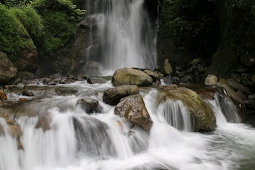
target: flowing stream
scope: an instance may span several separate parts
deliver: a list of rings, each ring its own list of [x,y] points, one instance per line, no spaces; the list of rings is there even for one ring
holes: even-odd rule
[[[127,170],[140,169],[195,170],[205,169],[212,170],[217,170],[221,169],[226,170],[249,170],[254,168],[255,164],[253,160],[255,153],[255,130],[249,126],[244,124],[238,123],[239,120],[236,112],[223,112],[229,109],[223,109],[222,106],[227,107],[230,101],[226,100],[221,100],[221,105],[216,93],[215,100],[207,100],[216,116],[217,122],[217,131],[209,133],[201,133],[193,132],[192,123],[189,117],[188,112],[184,105],[179,101],[170,101],[162,104],[156,108],[156,100],[157,90],[152,88],[151,90],[140,90],[140,95],[142,95],[149,113],[153,122],[153,125],[149,133],[138,128],[132,129],[125,120],[114,114],[114,107],[100,102],[103,109],[102,113],[87,114],[80,106],[75,104],[81,97],[88,96],[102,101],[102,94],[104,90],[112,86],[110,82],[101,85],[97,84],[91,85],[85,81],[72,84],[58,86],[75,89],[79,92],[72,95],[49,97],[51,98],[38,99],[27,102],[16,108],[15,112],[27,112],[32,110],[37,112],[40,116],[32,117],[22,116],[15,118],[23,132],[21,139],[23,144],[24,150],[18,150],[16,141],[8,133],[8,127],[4,119],[0,119],[0,125],[4,127],[5,135],[0,136],[0,170]],[[48,117],[50,121],[48,129],[40,128],[36,127],[37,121],[43,117]],[[234,123],[228,123],[225,115],[227,114],[231,117]],[[9,100],[14,100],[20,96],[12,96]]]

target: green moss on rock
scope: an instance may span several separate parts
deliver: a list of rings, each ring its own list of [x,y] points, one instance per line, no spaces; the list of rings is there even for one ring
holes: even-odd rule
[[[27,31],[24,27],[22,23],[18,20],[12,12],[12,11],[8,9],[3,5],[0,4],[0,50],[6,53],[12,62],[16,63],[17,60],[23,57],[22,51],[25,49],[29,49],[32,50],[36,49],[36,48],[30,36]]]

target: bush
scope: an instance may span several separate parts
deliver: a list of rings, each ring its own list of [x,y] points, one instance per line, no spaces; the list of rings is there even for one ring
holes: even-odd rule
[[[26,29],[29,34],[33,37],[37,37],[41,36],[44,27],[43,25],[41,16],[39,15],[33,7],[29,6],[22,6],[24,7],[16,8],[12,8],[11,11],[16,17],[23,25]]]
[[[31,38],[26,30],[20,21],[16,18],[14,14],[3,5],[0,4],[0,50],[8,54],[9,57],[14,63],[18,57],[21,57],[21,51],[26,48],[31,48],[29,49],[35,48],[35,47]]]

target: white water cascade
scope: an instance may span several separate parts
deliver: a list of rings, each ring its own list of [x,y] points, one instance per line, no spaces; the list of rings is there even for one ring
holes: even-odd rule
[[[119,68],[126,67],[153,68],[156,66],[156,59],[157,55],[156,48],[156,32],[158,31],[152,29],[152,24],[149,18],[147,12],[143,8],[144,0],[91,0],[87,2],[88,9],[93,7],[94,11],[89,11],[87,13],[97,17],[97,38],[99,42],[100,52],[101,50],[100,62],[102,63],[103,67],[109,70],[115,70]],[[88,55],[92,44],[89,44],[87,51]],[[93,58],[88,57],[88,59],[93,60]]]
[[[188,119],[188,112],[184,105],[179,101],[171,101],[164,103],[158,107],[156,105],[157,90],[144,91],[140,93],[143,97],[147,109],[154,124],[149,133],[139,128],[133,128],[128,124],[126,120],[114,114],[114,106],[110,106],[100,102],[103,109],[102,113],[87,114],[80,106],[75,104],[81,97],[88,96],[102,101],[102,94],[104,90],[113,86],[109,82],[101,85],[97,84],[89,84],[85,82],[74,83],[76,84],[58,85],[61,87],[76,89],[78,93],[71,95],[54,97],[34,100],[23,104],[15,109],[16,112],[36,111],[40,115],[34,117],[20,116],[15,119],[22,129],[21,141],[25,150],[19,150],[16,142],[8,133],[9,129],[4,119],[0,119],[0,131],[2,127],[0,138],[0,170],[134,170],[138,169],[151,170],[157,169],[178,170],[201,170],[205,169],[212,170],[246,170],[254,168],[255,142],[255,130],[247,125],[236,123],[228,123],[224,111],[223,106],[215,95],[215,100],[207,101],[211,106],[216,116],[217,122],[217,131],[210,133],[202,133],[192,132],[192,125]],[[42,119],[44,123],[39,126],[37,125],[40,119],[45,116],[49,119]],[[44,121],[49,120],[49,125]]]

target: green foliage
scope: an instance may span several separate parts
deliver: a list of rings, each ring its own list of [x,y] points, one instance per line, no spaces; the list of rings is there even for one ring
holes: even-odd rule
[[[40,36],[41,36],[44,26],[43,25],[41,16],[39,15],[33,7],[29,6],[22,6],[24,7],[16,8],[11,8],[11,10],[10,10],[22,24],[23,24],[27,31],[32,37],[37,38]]]
[[[23,6],[30,2],[32,0],[1,0],[0,2],[8,7]]]
[[[15,62],[15,60],[21,56],[21,51],[26,48],[31,48],[29,49],[35,48],[33,42],[28,33],[20,21],[16,18],[14,14],[3,5],[0,4],[0,50],[6,53],[7,53],[11,60]]]
[[[44,25],[46,26],[44,35],[43,36],[44,41],[43,48],[47,53],[52,55],[55,50],[56,50],[60,47],[64,46],[70,39],[75,34],[76,24],[70,20],[68,20],[69,17],[66,13],[62,12],[51,12],[44,15]]]

